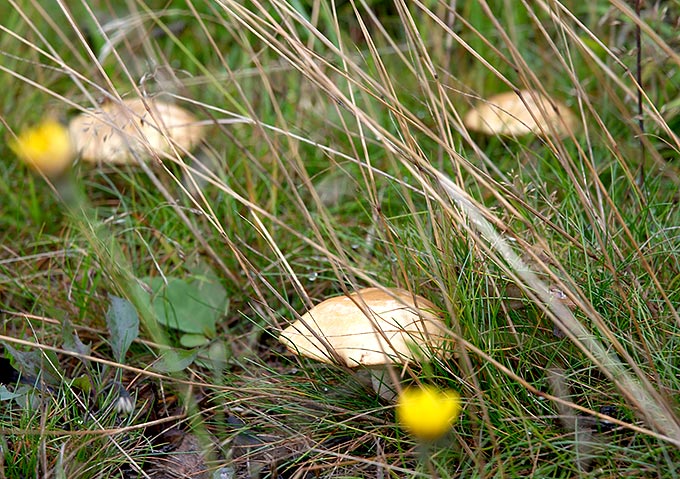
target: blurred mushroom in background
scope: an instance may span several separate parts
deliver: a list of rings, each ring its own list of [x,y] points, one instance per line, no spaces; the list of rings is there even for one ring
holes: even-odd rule
[[[83,161],[98,164],[136,164],[138,159],[145,160],[156,155],[161,156],[172,153],[175,148],[180,152],[188,152],[201,142],[205,133],[204,128],[192,113],[176,105],[150,98],[125,100],[119,103],[109,102],[94,110],[79,114],[70,121],[69,130],[75,150]]]
[[[578,118],[564,103],[532,90],[523,90],[518,92],[507,92],[495,95],[483,101],[465,115],[463,119],[464,126],[470,130],[492,136],[519,136],[531,134],[542,136],[547,136],[553,133],[561,138],[567,137],[575,130],[578,123]]]

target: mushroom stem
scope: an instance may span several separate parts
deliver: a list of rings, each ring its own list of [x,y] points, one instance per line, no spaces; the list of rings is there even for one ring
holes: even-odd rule
[[[399,378],[395,376],[394,371],[390,371],[388,366],[375,366],[371,367],[360,367],[355,371],[354,376],[364,387],[372,389],[375,393],[387,402],[395,402],[398,394],[401,388]]]
[[[399,384],[395,383],[395,379],[393,372],[386,367],[377,367],[373,368],[368,368],[373,389],[380,397],[389,402],[394,402],[398,394]]]

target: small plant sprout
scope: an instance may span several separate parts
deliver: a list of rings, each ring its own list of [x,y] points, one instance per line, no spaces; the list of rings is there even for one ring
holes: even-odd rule
[[[436,306],[426,299],[402,289],[391,289],[367,288],[346,296],[334,297],[321,302],[284,330],[280,337],[281,342],[293,353],[327,363],[338,362],[350,368],[361,368],[369,372],[373,389],[383,398],[390,401],[395,399],[398,388],[393,382],[390,368],[394,365],[404,365],[421,360],[426,355],[422,352],[428,351],[436,355],[443,355],[445,342],[451,339],[445,336],[445,326],[437,312]]]
[[[203,139],[204,129],[193,114],[176,105],[148,98],[106,103],[98,109],[80,114],[73,118],[69,125],[69,130],[79,157],[86,162],[101,164],[135,164],[138,158],[146,159],[153,155],[161,156],[172,153],[174,147],[180,152],[190,151]]]
[[[533,90],[522,90],[517,93],[513,92],[507,92],[492,96],[471,110],[464,116],[463,123],[470,130],[488,135],[517,136],[532,134],[540,136],[546,136],[554,134],[561,138],[569,136],[571,132],[575,131],[578,119],[572,111],[563,103]]]
[[[65,171],[72,163],[74,156],[74,151],[68,130],[56,120],[48,119],[39,124],[20,133],[17,138],[9,143],[10,147],[19,158],[33,169],[48,177],[56,177]]]
[[[452,390],[441,390],[433,386],[424,385],[415,387],[409,387],[402,390],[398,397],[396,409],[396,417],[398,422],[411,434],[419,440],[429,442],[437,440],[446,434],[457,419],[461,410],[461,403],[459,394]]]

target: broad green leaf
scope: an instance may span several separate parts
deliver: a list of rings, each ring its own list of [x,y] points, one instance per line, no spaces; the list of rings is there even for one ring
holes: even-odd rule
[[[231,356],[231,352],[227,342],[219,340],[216,340],[211,342],[209,346],[200,349],[199,354],[195,361],[196,364],[204,368],[209,369],[218,374],[229,366],[229,360]]]
[[[208,338],[201,334],[185,334],[180,337],[180,346],[187,348],[192,348],[202,346],[210,341]]]
[[[179,372],[185,369],[192,364],[198,353],[188,350],[180,350],[172,349],[164,352],[159,359],[153,366],[153,369],[158,372],[165,373]]]
[[[150,286],[153,292],[151,303],[160,323],[185,333],[204,335],[212,339],[216,334],[216,322],[224,313],[227,306],[226,291],[217,281],[205,278],[198,279],[194,278],[191,282],[176,278],[167,278],[167,284],[159,277],[145,280]]]
[[[92,392],[92,385],[89,375],[83,374],[71,380],[71,386],[76,388],[88,394]]]
[[[84,344],[80,339],[77,332],[70,321],[64,319],[62,327],[62,337],[63,341],[62,346],[65,350],[84,355],[90,355],[91,350],[89,346]]]
[[[22,395],[22,393],[12,392],[7,389],[5,385],[0,385],[0,401],[5,401],[14,399]]]
[[[46,350],[19,351],[6,342],[2,342],[6,350],[10,354],[13,366],[21,373],[23,378],[31,382],[36,381],[37,378],[41,378],[44,383],[53,386],[60,384],[60,379],[61,375],[58,369],[59,365],[58,358],[55,352]]]
[[[109,295],[110,305],[106,315],[107,325],[109,332],[111,345],[114,357],[119,363],[123,362],[126,354],[132,342],[138,337],[139,331],[139,320],[137,312],[132,304],[128,301],[124,299],[113,295]]]
[[[218,371],[223,371],[227,367],[230,354],[229,349],[224,341],[216,341],[209,347],[208,352],[208,357],[210,361],[211,365],[211,369]]]

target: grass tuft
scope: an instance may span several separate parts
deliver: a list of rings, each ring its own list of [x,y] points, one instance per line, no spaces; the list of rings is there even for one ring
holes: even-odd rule
[[[191,477],[231,474],[235,477],[568,477],[585,476],[676,477],[680,443],[678,350],[680,292],[677,133],[680,90],[677,14],[671,2],[643,3],[638,17],[628,2],[507,2],[248,1],[81,2],[70,5],[11,0],[0,26],[0,84],[7,97],[0,110],[0,272],[0,334],[9,364],[0,391],[1,477],[161,477],[169,471]],[[377,399],[356,371],[292,357],[276,339],[281,330],[320,300],[367,286],[402,287],[428,298],[441,309],[449,331],[449,358],[396,370],[405,383],[429,383],[461,392],[462,417],[447,437],[427,446],[412,439],[394,420],[394,406]],[[23,128],[50,117],[64,120],[102,104],[134,98],[158,98],[193,111],[208,133],[195,151],[158,155],[135,165],[90,165],[76,161],[65,181],[40,178],[19,162],[7,146]],[[532,90],[563,101],[578,117],[578,127],[565,138],[547,126],[541,136],[487,138],[465,127],[464,114],[498,92]],[[116,362],[106,318],[112,294],[133,306],[143,326],[124,359]],[[192,318],[164,321],[155,305],[163,293],[169,312],[187,290],[200,305],[202,332],[192,329]],[[119,396],[108,384],[119,379],[135,400],[136,410],[127,417],[112,410]],[[64,335],[70,323],[89,352],[75,353]],[[182,291],[159,293],[167,283]]]

